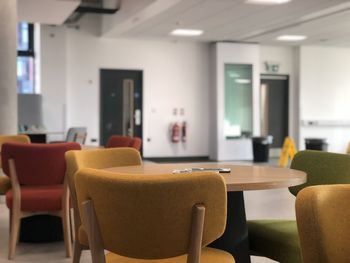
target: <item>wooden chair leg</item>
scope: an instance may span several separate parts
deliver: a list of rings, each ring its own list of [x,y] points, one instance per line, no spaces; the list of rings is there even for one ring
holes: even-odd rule
[[[12,209],[10,213],[11,213],[10,231],[9,242],[8,259],[11,260],[14,258],[16,249],[16,246],[18,242],[20,226],[20,220],[21,216],[20,211],[16,209]]]
[[[80,261],[81,256],[83,248],[81,244],[77,241],[75,241],[74,244],[73,259],[73,263],[79,263]]]
[[[70,220],[69,211],[66,210],[68,209],[63,209],[62,212],[62,219],[63,229],[64,239],[66,251],[66,255],[67,257],[71,257],[72,255],[72,248],[71,235]]]

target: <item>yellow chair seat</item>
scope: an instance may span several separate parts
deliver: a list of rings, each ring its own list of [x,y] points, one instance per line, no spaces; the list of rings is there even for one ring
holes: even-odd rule
[[[187,255],[184,255],[167,259],[151,260],[147,260],[137,259],[125,257],[112,253],[108,253],[106,256],[106,262],[109,263],[186,263]],[[227,252],[220,250],[206,247],[202,249],[202,251],[200,263],[235,263],[233,256]]]
[[[0,195],[5,195],[8,190],[11,189],[11,182],[9,178],[10,177],[5,176],[1,176],[0,174]]]
[[[79,243],[85,245],[85,246],[89,246],[88,237],[87,233],[83,226],[81,225],[79,228]]]

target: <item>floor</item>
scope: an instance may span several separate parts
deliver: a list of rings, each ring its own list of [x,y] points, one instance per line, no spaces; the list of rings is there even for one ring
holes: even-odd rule
[[[0,263],[11,262],[28,262],[42,263],[46,262],[59,263],[68,263],[72,260],[65,258],[64,242],[58,242],[46,244],[39,244],[19,243],[15,260],[11,261],[7,261],[8,225],[8,210],[4,203],[4,198],[0,196]],[[244,193],[247,219],[270,218],[282,218],[286,219],[291,218],[295,218],[294,209],[294,197],[289,193],[287,189],[277,189],[275,190],[247,191]],[[266,258],[258,257],[252,257],[252,263],[271,263],[276,262]],[[87,263],[91,262],[90,253],[87,251],[83,253],[81,263]],[[273,160],[271,164],[275,163]]]

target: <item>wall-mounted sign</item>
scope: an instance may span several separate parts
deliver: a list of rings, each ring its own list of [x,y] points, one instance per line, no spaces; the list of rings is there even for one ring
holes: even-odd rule
[[[266,72],[271,73],[277,73],[279,72],[279,68],[280,66],[278,62],[272,62],[266,61],[264,62],[265,70]]]

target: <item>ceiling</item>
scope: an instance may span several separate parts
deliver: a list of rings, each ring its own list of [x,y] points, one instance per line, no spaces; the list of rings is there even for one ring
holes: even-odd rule
[[[18,21],[24,21],[34,23],[38,23],[54,25],[59,25],[63,23],[77,7],[80,4],[81,0],[17,0],[18,10]]]
[[[105,36],[110,37],[151,38],[185,39],[178,37],[169,36],[169,32],[176,28],[187,28],[204,30],[204,34],[195,38],[184,38],[196,41],[224,41],[255,42],[273,45],[295,45],[304,44],[350,46],[350,1],[346,0],[294,0],[286,4],[270,6],[246,4],[244,0],[130,0],[123,0],[121,4],[121,10],[112,17],[103,17],[103,31]],[[308,39],[297,43],[282,43],[274,39],[281,34],[291,34],[306,35]]]
[[[102,31],[104,36],[114,38],[120,37],[168,39],[211,42],[219,41],[253,42],[272,45],[326,45],[350,47],[350,0],[293,0],[287,4],[275,5],[258,5],[246,4],[244,0],[104,0],[104,3],[120,3],[120,9],[115,15],[102,15]],[[19,19],[25,21],[47,24],[62,24],[81,2],[81,0],[17,0]],[[204,29],[204,34],[194,38],[189,38],[169,36],[170,32],[176,28]],[[307,39],[301,42],[281,42],[274,39],[281,34],[291,34],[306,35]]]

